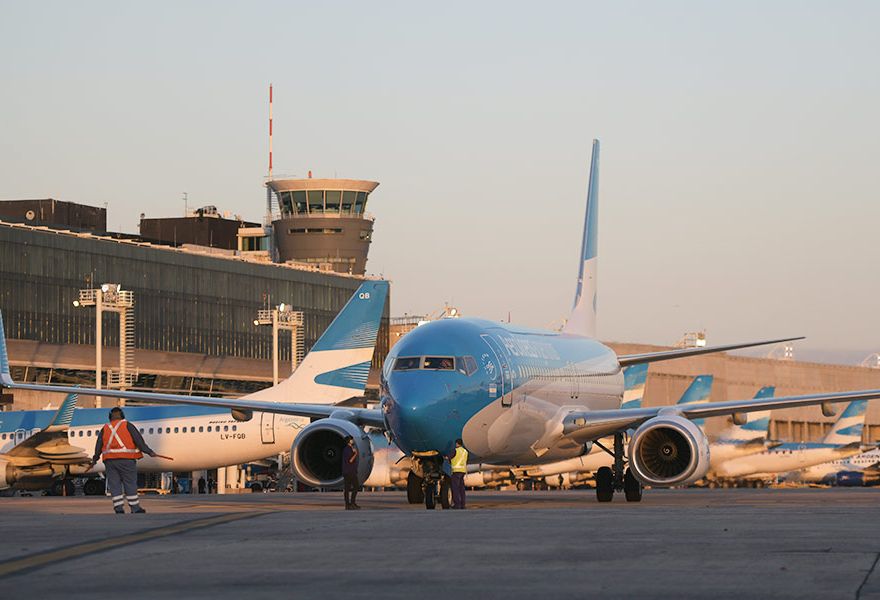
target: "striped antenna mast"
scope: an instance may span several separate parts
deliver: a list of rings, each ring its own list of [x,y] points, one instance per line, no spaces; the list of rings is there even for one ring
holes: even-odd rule
[[[273,86],[270,82],[269,91],[269,124],[268,133],[269,143],[268,162],[267,196],[267,205],[266,220],[267,224],[272,222],[272,204],[271,200],[272,194],[271,188],[269,187],[268,182],[272,182],[273,160],[273,149],[272,145],[273,139]]]

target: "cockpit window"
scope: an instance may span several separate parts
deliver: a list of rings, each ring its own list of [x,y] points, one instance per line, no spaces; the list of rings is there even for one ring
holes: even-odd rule
[[[461,372],[468,376],[473,375],[477,370],[477,364],[475,360],[472,356],[466,356],[457,358],[458,368]]]
[[[420,357],[400,357],[395,360],[394,366],[394,370],[398,371],[403,370],[412,370],[420,368]]]
[[[455,362],[453,357],[433,357],[427,356],[424,358],[423,367],[425,369],[448,370],[454,370],[455,366]]]

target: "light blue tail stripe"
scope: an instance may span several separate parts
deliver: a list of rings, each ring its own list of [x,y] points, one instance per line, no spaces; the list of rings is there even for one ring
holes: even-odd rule
[[[644,385],[646,381],[649,363],[643,363],[624,368],[624,382],[626,390],[631,390]]]
[[[70,425],[77,405],[78,398],[78,394],[70,394],[65,399],[51,423],[52,426],[57,426]]]
[[[588,260],[597,256],[597,231],[598,209],[598,174],[599,152],[599,140],[593,139],[591,163],[587,194],[587,201],[580,259],[578,281],[575,296],[574,305],[576,307],[582,293],[585,263]]]
[[[369,281],[362,284],[311,349],[315,351],[372,348],[375,344],[390,284],[386,281]]]
[[[8,358],[4,324],[3,323],[2,312],[0,312],[0,374],[8,376],[10,373],[10,367]]]
[[[370,370],[371,363],[367,361],[362,363],[357,364],[320,374],[313,379],[318,384],[354,389],[362,391],[366,385]]]

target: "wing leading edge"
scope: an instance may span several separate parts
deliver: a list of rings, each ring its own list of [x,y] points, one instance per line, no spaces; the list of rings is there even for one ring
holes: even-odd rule
[[[621,367],[680,358],[704,354],[720,352],[758,346],[774,344],[805,339],[804,336],[796,337],[716,346],[697,348],[687,348],[640,354],[623,355],[619,356],[619,363]]]
[[[562,435],[578,441],[590,441],[617,432],[636,427],[645,421],[661,414],[676,414],[690,420],[766,410],[773,410],[820,404],[847,402],[876,399],[880,398],[880,389],[869,390],[731,401],[689,405],[662,406],[649,408],[588,411],[573,411],[564,416]]]

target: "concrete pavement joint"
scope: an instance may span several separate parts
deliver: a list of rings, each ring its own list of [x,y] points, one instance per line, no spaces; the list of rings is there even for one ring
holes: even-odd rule
[[[74,559],[115,548],[152,540],[171,535],[254,517],[272,513],[266,511],[261,512],[224,514],[155,528],[140,532],[55,549],[0,563],[0,578],[40,568],[63,561]]]
[[[874,561],[871,567],[866,574],[861,584],[857,590],[856,595],[856,600],[860,600],[862,592],[864,588],[868,582],[872,574],[880,561],[880,553],[877,553]]]

